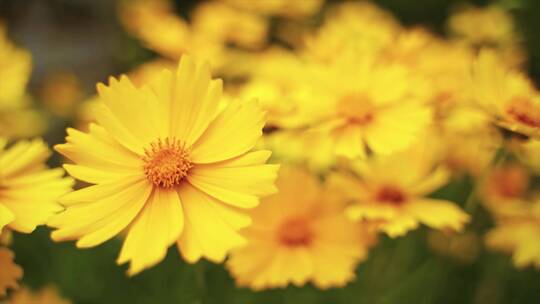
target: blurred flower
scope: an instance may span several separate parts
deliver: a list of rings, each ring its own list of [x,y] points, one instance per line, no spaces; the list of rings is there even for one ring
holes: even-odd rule
[[[308,282],[313,282],[318,288],[325,288],[343,286],[354,278],[354,271],[358,263],[367,257],[367,248],[373,241],[373,235],[368,233],[361,234],[356,225],[348,220],[343,213],[344,201],[340,192],[330,190],[319,182],[316,177],[301,169],[284,167],[281,171],[277,183],[280,192],[263,200],[260,206],[252,210],[253,225],[242,230],[242,234],[248,239],[248,243],[243,247],[233,250],[227,265],[239,286],[248,286],[256,290],[275,287],[284,287],[291,283],[297,286],[302,286]]]
[[[324,0],[304,0],[300,1],[278,0],[253,1],[251,0],[221,0],[224,2],[236,7],[261,14],[281,16],[289,18],[298,18],[311,15],[317,12],[324,2]]]
[[[469,220],[469,216],[453,203],[445,200],[424,197],[439,188],[447,182],[449,174],[445,168],[436,165],[437,155],[432,151],[433,147],[419,145],[408,151],[394,154],[389,156],[370,159],[365,163],[361,163],[357,166],[360,178],[344,173],[339,173],[333,176],[334,183],[343,185],[354,203],[348,207],[347,213],[352,219],[359,220],[373,221],[379,223],[379,229],[391,237],[395,237],[403,235],[410,230],[417,228],[420,222],[434,229],[460,231]]]
[[[457,9],[455,13],[451,15],[448,21],[448,28],[456,40],[463,44],[476,48],[487,47],[497,51],[502,58],[507,64],[514,65],[520,65],[525,59],[525,52],[520,44],[522,39],[516,29],[513,18],[510,13],[497,4],[484,7],[464,6]]]
[[[26,93],[26,86],[30,77],[31,69],[31,61],[32,61],[30,53],[25,50],[15,47],[7,38],[6,28],[0,23],[0,66],[2,67],[0,70],[0,109],[18,107],[23,98]]]
[[[48,111],[60,117],[69,118],[72,116],[83,96],[80,82],[76,75],[70,72],[55,72],[46,76],[43,85],[41,86],[40,95],[41,99]]]
[[[531,82],[524,74],[510,69],[502,65],[496,54],[488,50],[483,50],[474,64],[473,68],[471,88],[472,97],[476,105],[483,109],[493,122],[499,126],[510,131],[527,136],[536,137],[540,137],[540,94]]]
[[[499,6],[492,5],[482,8],[470,6],[463,7],[450,17],[448,21],[448,25],[452,33],[460,39],[466,40],[470,45],[502,45],[514,43],[517,37],[511,15]]]
[[[206,35],[210,40],[219,41],[224,44],[231,43],[249,49],[257,49],[263,46],[266,42],[268,29],[269,25],[267,20],[261,16],[229,6],[217,1],[203,2],[195,8],[191,19],[192,29],[195,35]]]
[[[118,80],[111,78],[109,87],[98,85],[100,105],[96,114],[97,124],[91,124],[89,134],[68,128],[67,142],[55,148],[77,164],[64,166],[71,175],[81,180],[95,185],[74,192],[60,198],[67,210],[53,218],[49,224],[57,229],[51,234],[55,241],[78,239],[77,246],[82,249],[99,245],[128,228],[127,235],[117,263],[131,262],[128,274],[133,275],[161,261],[166,254],[168,247],[176,242],[184,258],[193,264],[203,256],[214,262],[222,262],[229,250],[244,243],[237,230],[250,224],[250,219],[245,210],[257,206],[259,197],[275,192],[273,183],[276,176],[277,165],[264,165],[270,155],[270,151],[249,152],[260,138],[264,124],[264,114],[254,102],[234,102],[222,111],[218,111],[223,87],[221,80],[211,80],[209,65],[198,65],[189,57],[183,57],[176,73],[164,69],[158,81],[136,88],[126,76]]]
[[[73,180],[69,178],[63,178],[64,172],[61,168],[49,169],[45,166],[45,161],[51,154],[48,148],[42,140],[38,139],[30,141],[18,141],[10,147],[5,149],[7,141],[0,139],[0,229],[5,227],[23,233],[31,233],[39,225],[43,225],[54,214],[63,209],[57,202],[58,197],[68,192],[73,184]]]
[[[502,218],[497,221],[497,225],[487,233],[485,241],[487,246],[492,249],[510,253],[512,254],[513,261],[516,267],[522,268],[527,266],[532,265],[540,270],[540,204],[537,202],[529,208],[523,209],[521,214]]]
[[[6,290],[9,288],[18,288],[17,281],[22,278],[23,272],[21,268],[13,262],[14,254],[8,249],[0,246],[0,298],[6,295]]]
[[[15,47],[7,38],[6,28],[0,23],[0,128],[0,137],[12,139],[35,136],[41,134],[45,128],[45,122],[42,116],[37,112],[31,109],[28,97],[26,93],[26,86],[31,74],[31,65],[32,61],[30,53],[23,49]]]
[[[277,160],[281,163],[286,163],[306,166],[314,172],[325,173],[329,171],[336,163],[336,158],[333,153],[333,148],[330,141],[322,141],[318,138],[323,135],[313,132],[306,132],[302,130],[282,130],[265,134],[261,139],[258,145],[260,148],[271,150],[273,159]],[[311,153],[305,153],[308,149]]]
[[[425,93],[422,89],[421,82],[416,82],[414,75],[401,66],[391,65],[380,65],[365,57],[361,58],[353,54],[342,54],[331,67],[321,67],[314,73],[316,78],[312,85],[317,99],[312,101],[313,115],[324,113],[321,122],[315,128],[328,130],[328,136],[320,139],[333,140],[335,154],[350,158],[365,157],[369,151],[375,154],[389,154],[408,148],[417,137],[431,124],[432,116],[431,108],[426,104]]]
[[[306,55],[314,60],[324,62],[331,62],[339,58],[339,54],[353,50],[357,53],[377,53],[386,47],[394,44],[397,35],[401,29],[400,25],[389,13],[366,1],[347,1],[329,8],[328,12],[325,15],[323,25],[314,33],[306,38]]]
[[[61,297],[56,288],[52,287],[47,287],[35,292],[30,290],[26,288],[22,288],[13,294],[10,299],[10,304],[69,304],[72,302]]]

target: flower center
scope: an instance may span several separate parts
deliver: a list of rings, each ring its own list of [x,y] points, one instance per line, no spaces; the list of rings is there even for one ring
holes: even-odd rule
[[[313,237],[313,233],[309,224],[305,219],[298,218],[296,219],[291,219],[284,222],[281,226],[279,230],[279,241],[284,245],[290,247],[296,247],[307,246],[311,244]]]
[[[397,188],[392,186],[384,186],[380,188],[376,194],[376,200],[379,202],[389,203],[395,205],[399,205],[406,201],[406,196],[404,192]]]
[[[338,104],[338,113],[347,119],[351,123],[361,125],[365,125],[371,123],[374,119],[374,108],[370,99],[366,96],[362,94],[350,94],[342,97]]]
[[[514,120],[529,126],[537,128],[540,127],[540,108],[532,103],[528,98],[520,97],[514,97],[506,111],[509,116]]]
[[[150,149],[145,149],[145,155],[143,158],[144,164],[143,168],[146,176],[150,182],[157,186],[164,188],[169,188],[177,186],[187,175],[193,164],[190,159],[189,151],[181,142],[176,139],[165,138],[165,140],[158,139],[158,140],[150,145]]]

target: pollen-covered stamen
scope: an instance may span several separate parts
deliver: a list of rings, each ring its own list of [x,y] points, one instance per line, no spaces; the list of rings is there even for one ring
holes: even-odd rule
[[[145,149],[145,156],[143,157],[145,174],[149,181],[155,185],[164,188],[169,188],[177,186],[187,175],[193,164],[190,159],[189,150],[185,146],[185,145],[176,139],[165,138],[165,140],[158,139],[158,140],[150,145],[150,149]]]
[[[281,226],[278,232],[278,237],[280,242],[284,245],[290,247],[295,247],[306,246],[310,245],[313,239],[313,233],[309,223],[307,220],[301,218],[286,220]]]

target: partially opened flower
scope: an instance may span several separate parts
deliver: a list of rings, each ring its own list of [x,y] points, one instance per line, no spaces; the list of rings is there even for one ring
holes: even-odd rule
[[[165,69],[157,81],[137,88],[124,76],[117,80],[111,77],[109,86],[98,85],[101,103],[96,114],[97,124],[91,124],[89,133],[68,129],[67,143],[55,148],[76,164],[64,166],[71,175],[81,180],[95,185],[79,190],[62,197],[60,201],[68,209],[51,220],[50,225],[59,229],[51,233],[55,241],[76,240],[79,248],[93,247],[111,239],[127,228],[127,234],[117,263],[131,262],[129,274],[133,275],[161,261],[166,254],[168,247],[177,242],[183,257],[189,262],[195,262],[203,256],[214,262],[222,261],[230,249],[244,243],[244,238],[238,234],[237,230],[250,224],[250,219],[244,210],[257,206],[260,197],[275,192],[274,180],[276,176],[277,165],[264,165],[270,155],[269,151],[250,152],[261,135],[264,122],[264,114],[255,102],[234,102],[219,112],[219,104],[222,92],[222,81],[211,79],[209,65],[196,64],[190,57],[183,57],[175,74]]]
[[[8,249],[0,246],[0,297],[5,296],[7,288],[17,288],[18,286],[17,281],[22,277],[23,273],[22,269],[13,261],[14,257],[13,253]]]
[[[42,140],[20,141],[5,149],[7,141],[0,139],[0,230],[5,227],[23,233],[30,233],[39,225],[44,225],[51,216],[63,209],[56,199],[70,191],[74,181],[70,178],[62,178],[65,173],[61,168],[48,169],[45,162],[51,153],[49,149]]]
[[[392,237],[400,236],[417,227],[422,223],[434,229],[461,231],[469,220],[469,216],[459,207],[450,201],[425,197],[446,183],[449,175],[446,169],[435,165],[433,153],[427,149],[423,151],[417,147],[407,151],[389,156],[370,159],[367,163],[362,164],[359,169],[360,177],[342,173],[333,176],[334,182],[345,186],[353,203],[346,211],[352,219],[376,222],[380,230]]]
[[[344,200],[342,195],[320,184],[316,177],[298,168],[282,168],[277,183],[280,192],[263,200],[260,206],[252,210],[253,225],[242,230],[242,234],[249,240],[245,246],[233,251],[227,265],[239,286],[247,286],[256,290],[277,287],[284,287],[291,283],[298,286],[311,282],[320,288],[343,286],[354,278],[356,265],[367,256],[367,249],[374,239],[372,234],[351,222],[343,213]]]

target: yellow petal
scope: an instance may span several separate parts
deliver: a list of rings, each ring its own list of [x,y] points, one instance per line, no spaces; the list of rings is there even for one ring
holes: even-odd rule
[[[157,119],[157,111],[159,104],[156,97],[150,89],[146,88],[136,88],[125,75],[118,80],[111,77],[109,81],[110,82],[108,87],[102,84],[98,84],[98,90],[100,99],[109,110],[117,122],[121,125],[137,140],[141,147],[144,147],[165,134],[164,128],[166,127],[161,120]],[[109,129],[105,127],[111,134],[115,133],[115,129]]]
[[[264,114],[259,106],[254,102],[241,103],[239,102],[232,103],[212,121],[205,132],[193,146],[192,157],[193,162],[197,164],[217,162],[233,158],[241,155],[252,149],[259,139],[262,134],[262,128],[264,125]]]
[[[5,177],[18,174],[19,173],[26,170],[34,170],[40,166],[51,154],[48,148],[42,140],[37,139],[30,141],[20,141],[0,155],[0,176]]]
[[[405,235],[408,231],[413,230],[417,228],[419,224],[418,220],[411,216],[407,215],[401,215],[393,218],[385,223],[381,225],[380,229],[386,233],[389,237],[394,238]]]
[[[439,167],[415,185],[411,185],[408,190],[412,195],[422,196],[427,195],[433,192],[442,186],[447,183],[450,176],[450,172],[445,168]]]
[[[451,229],[457,231],[461,231],[466,223],[468,223],[470,219],[469,215],[452,202],[442,200],[430,199],[418,199],[406,204],[405,208],[409,213],[417,218],[421,222],[435,229]]]
[[[176,190],[171,190],[155,189],[143,209],[134,221],[130,228],[117,261],[120,264],[130,261],[131,262],[128,274],[133,275],[160,262],[165,257],[168,247],[175,243],[178,239],[182,231],[184,223],[184,215],[180,199]]]
[[[360,128],[356,126],[345,126],[341,128],[334,131],[336,139],[334,150],[337,155],[344,156],[348,158],[366,158],[366,152],[365,147],[363,142],[362,133]]]
[[[14,214],[7,208],[2,204],[0,202],[0,231],[2,231],[3,227],[8,224],[11,223],[14,219]]]
[[[366,132],[366,140],[369,147],[375,154],[390,154],[407,148],[418,138],[419,133],[427,127],[431,121],[431,112],[428,107],[420,104],[410,103],[406,103],[397,107],[390,108],[384,111],[381,111],[374,122]]]
[[[63,212],[55,216],[49,221],[49,225],[58,229],[52,232],[52,238],[56,241],[80,239],[77,243],[77,247],[82,248],[92,247],[100,244],[115,236],[133,221],[133,220],[143,207],[147,200],[152,190],[152,188],[145,179],[138,182],[127,187],[122,187],[113,194],[104,195],[100,193],[99,198],[70,206]],[[94,197],[87,193],[86,199]]]
[[[222,95],[222,80],[211,80],[210,69],[208,64],[197,65],[190,56],[183,56],[179,64],[173,89],[173,93],[171,103],[171,133],[179,139],[183,141],[187,146],[191,146],[203,133],[214,118],[219,110],[218,106]]]
[[[90,126],[90,131],[88,134],[70,128],[67,130],[68,136],[66,137],[67,143],[55,146],[56,150],[79,165],[85,166],[103,171],[126,172],[137,170],[142,170],[142,161],[140,156],[127,149],[118,143],[106,130],[94,124]]]
[[[216,164],[195,166],[190,172],[188,176],[188,181],[200,190],[224,202],[240,208],[251,208],[256,206],[259,202],[260,197],[268,195],[277,191],[274,182],[277,176],[278,165],[247,164],[242,166],[232,167],[226,162]],[[234,159],[234,163],[238,164],[242,160]],[[253,158],[247,153],[246,158]]]
[[[185,223],[184,230],[178,242],[179,250],[186,261],[193,263],[204,257],[214,262],[222,262],[230,249],[243,245],[246,240],[236,232],[239,220],[246,221],[250,218],[238,211],[225,213],[219,211],[226,207],[211,197],[199,191],[188,183],[185,183],[179,190],[179,194],[184,208],[185,216]]]

